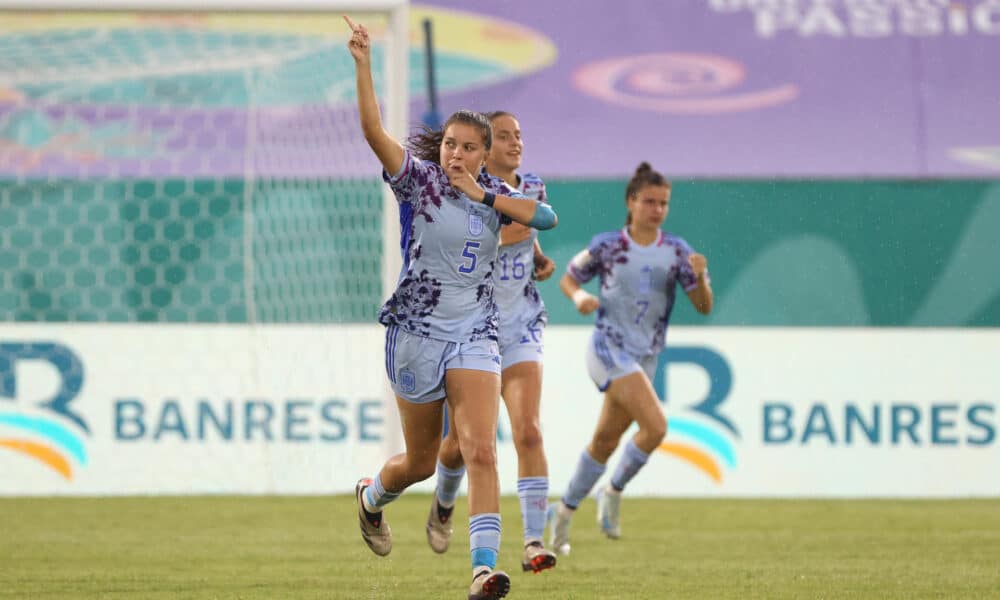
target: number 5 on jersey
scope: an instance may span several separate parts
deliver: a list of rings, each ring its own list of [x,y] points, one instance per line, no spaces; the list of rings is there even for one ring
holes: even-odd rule
[[[466,240],[462,255],[467,260],[460,264],[458,268],[459,272],[467,274],[472,272],[476,269],[478,255],[474,252],[481,247],[481,242]]]

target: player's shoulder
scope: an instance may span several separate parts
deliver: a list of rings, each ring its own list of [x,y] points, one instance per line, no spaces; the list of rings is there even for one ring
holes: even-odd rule
[[[488,173],[484,170],[480,175],[479,181],[483,188],[490,192],[507,196],[520,196],[521,192],[513,188],[505,181],[501,178]]]
[[[505,186],[509,187],[503,179],[495,176],[483,170],[479,175],[479,179],[481,184],[486,184],[492,187],[498,187]]]
[[[684,252],[691,253],[693,251],[690,245],[681,237],[668,232],[664,232],[661,244],[669,248],[678,249]]]
[[[532,173],[518,173],[519,183],[518,187],[519,191],[527,197],[543,202],[547,202],[547,194],[545,185],[541,178]]]
[[[593,250],[620,244],[622,239],[621,231],[616,230],[599,233],[593,236],[589,245],[589,248]]]
[[[535,174],[530,172],[525,173],[519,173],[521,180],[521,187],[526,191],[535,188],[544,188],[545,184],[542,178]]]

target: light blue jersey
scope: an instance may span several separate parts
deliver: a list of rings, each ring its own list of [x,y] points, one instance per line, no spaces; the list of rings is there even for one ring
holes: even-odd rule
[[[498,317],[494,295],[493,278],[501,225],[511,221],[494,209],[473,201],[450,186],[447,176],[439,164],[418,159],[406,151],[400,172],[391,176],[383,171],[383,176],[395,194],[400,207],[401,247],[404,262],[395,292],[382,308],[379,320],[383,325],[394,325],[411,334],[446,341],[462,343],[485,339],[497,340]],[[479,185],[487,191],[500,195],[521,197],[500,179],[482,172],[478,178]]]
[[[547,320],[544,304],[532,276],[534,269],[534,244],[539,232],[532,228],[529,238],[513,244],[500,246],[494,272],[495,297],[499,312],[501,352],[504,356],[504,368],[525,359],[541,360],[542,329]],[[522,174],[517,191],[525,196],[547,204],[545,183],[534,174]],[[519,352],[516,359],[512,360],[512,349],[522,345],[527,353]]]
[[[658,240],[647,246],[639,246],[629,236],[626,229],[598,234],[592,240],[587,249],[579,253],[568,266],[568,272],[582,284],[598,275],[600,283],[600,307],[597,312],[595,337],[624,350],[627,354],[640,361],[656,356],[665,346],[666,332],[678,284],[688,293],[697,286],[697,278],[688,262],[688,256],[694,252],[683,239],[661,231]]]

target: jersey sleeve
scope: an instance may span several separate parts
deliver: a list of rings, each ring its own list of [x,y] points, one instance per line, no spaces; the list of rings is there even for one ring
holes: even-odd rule
[[[382,174],[383,180],[387,182],[394,193],[399,203],[411,203],[416,196],[419,186],[427,181],[430,168],[429,164],[416,157],[415,158],[408,149],[404,151],[404,159],[399,171],[394,174],[390,174],[383,169]]]
[[[538,195],[538,201],[542,203],[550,204],[547,197],[547,190],[545,184],[539,179],[540,189]]]
[[[501,179],[493,177],[489,177],[483,186],[486,190],[498,195],[514,198],[528,198],[519,190],[511,186]],[[510,217],[495,209],[499,216],[501,225],[508,225],[514,222]],[[483,180],[479,183],[483,184]]]
[[[598,235],[593,238],[587,248],[575,255],[568,264],[567,271],[574,279],[581,283],[588,283],[599,271],[600,261],[600,257],[604,244],[602,244],[603,235]]]
[[[676,241],[679,254],[678,271],[677,280],[685,292],[689,292],[697,286],[697,277],[694,273],[688,259],[691,254],[695,252],[683,239],[677,238]]]

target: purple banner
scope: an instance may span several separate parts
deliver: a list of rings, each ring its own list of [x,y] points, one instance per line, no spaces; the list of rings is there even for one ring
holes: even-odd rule
[[[442,109],[509,110],[520,117],[527,142],[525,167],[547,177],[623,177],[644,159],[674,177],[1000,177],[1000,0],[590,0],[583,2],[520,0],[471,4],[464,0],[436,0],[411,6],[411,121],[416,126],[426,110],[421,31],[425,17],[434,23],[437,73]],[[178,18],[147,13],[0,13],[0,177],[30,178],[175,177],[377,177],[378,167],[361,134],[357,119],[353,63],[345,46],[349,30],[337,14],[229,16],[202,12]],[[382,30],[373,24],[375,79],[380,90],[384,63]]]
[[[994,177],[1000,174],[1000,2],[992,0],[669,0],[597,0],[580,3],[509,0],[474,4],[479,15],[517,22],[552,40],[558,52],[554,64],[510,83],[443,96],[444,112],[465,107],[483,110],[504,109],[517,114],[524,129],[526,167],[546,176],[587,177],[624,176],[644,159],[673,176],[718,177]],[[461,0],[433,0],[437,7],[468,10],[469,4]]]

